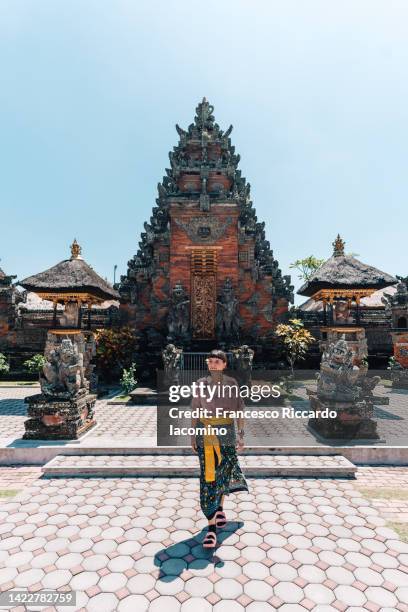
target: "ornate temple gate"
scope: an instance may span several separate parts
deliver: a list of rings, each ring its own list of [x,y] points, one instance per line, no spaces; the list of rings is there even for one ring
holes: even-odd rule
[[[217,251],[220,247],[191,247],[191,322],[193,339],[215,339],[216,300],[217,298],[216,287],[217,261]]]
[[[160,351],[168,344],[200,351],[214,347],[217,339],[223,346],[233,347],[242,341],[258,347],[268,359],[271,352],[271,333],[276,322],[286,314],[293,290],[289,277],[282,275],[266,237],[264,223],[259,222],[250,195],[250,186],[238,168],[240,158],[231,142],[232,125],[225,131],[220,129],[212,113],[214,107],[204,98],[197,107],[193,123],[185,130],[177,125],[178,143],[169,154],[170,165],[158,187],[158,197],[150,221],[145,223],[138,252],[129,262],[126,276],[121,277],[120,287],[122,320],[135,329],[136,335],[141,337],[141,351],[150,363],[158,359]]]

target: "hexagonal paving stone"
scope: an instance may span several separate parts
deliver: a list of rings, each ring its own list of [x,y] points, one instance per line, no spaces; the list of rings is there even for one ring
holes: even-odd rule
[[[214,591],[223,599],[235,599],[239,597],[242,593],[243,589],[242,585],[237,581],[233,579],[223,578],[214,584]]]
[[[197,597],[204,597],[210,594],[213,590],[213,583],[204,577],[193,577],[186,581],[184,588],[185,591],[191,595]]]
[[[337,586],[334,590],[337,600],[343,603],[347,606],[363,606],[367,600],[366,595],[356,588],[351,586]]]
[[[273,596],[273,588],[266,582],[262,580],[251,580],[244,584],[244,590],[245,594],[255,600],[266,601]]]
[[[115,612],[118,608],[118,600],[116,596],[112,593],[99,593],[89,599],[87,606],[87,612]]]
[[[312,583],[305,586],[304,590],[306,597],[317,604],[323,605],[332,603],[335,599],[335,596],[332,590],[321,584],[314,584]]]
[[[369,586],[364,593],[367,598],[367,600],[383,608],[394,608],[398,602],[398,601],[395,595],[389,591],[381,587],[375,587]]]
[[[83,571],[73,577],[70,583],[70,587],[74,590],[81,591],[88,589],[88,588],[97,584],[100,578],[99,574],[97,572],[93,572]]]
[[[72,578],[72,574],[69,570],[61,569],[60,570],[56,570],[46,573],[42,579],[42,583],[44,588],[53,589],[58,589],[58,588],[68,584]]]
[[[178,576],[167,575],[156,581],[154,589],[162,595],[175,595],[183,591],[184,585],[184,581]]]
[[[81,563],[85,570],[92,571],[96,571],[106,567],[109,561],[109,557],[105,555],[101,554],[94,554],[83,559]]]
[[[117,608],[118,612],[147,612],[150,604],[150,601],[145,597],[141,595],[129,595],[120,601]]]
[[[242,571],[244,575],[253,580],[260,580],[264,579],[269,576],[269,571],[267,567],[263,564],[258,562],[249,562],[242,567]]]
[[[114,593],[124,587],[127,581],[127,577],[122,573],[116,573],[112,572],[100,578],[98,585],[102,590],[104,592],[110,592]]]
[[[278,597],[283,601],[287,603],[298,603],[304,599],[305,595],[303,591],[300,587],[295,584],[291,582],[279,582],[274,588],[274,594]]]
[[[212,612],[212,605],[206,599],[202,598],[195,597],[191,597],[191,598],[184,602],[181,607],[181,612]]]

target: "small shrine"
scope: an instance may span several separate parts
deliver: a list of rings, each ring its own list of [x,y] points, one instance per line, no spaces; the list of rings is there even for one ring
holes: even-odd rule
[[[398,277],[399,282],[397,286],[397,291],[391,295],[384,292],[383,301],[386,311],[390,317],[392,322],[391,337],[392,335],[394,355],[389,367],[391,374],[392,383],[394,388],[408,388],[408,277]]]
[[[81,304],[87,304],[89,308],[108,299],[118,299],[118,293],[91,268],[81,257],[81,248],[75,240],[71,246],[71,257],[43,272],[25,279],[19,283],[22,287],[54,303],[54,313],[58,304],[64,304],[64,316],[59,318],[59,325],[48,331],[44,355],[47,360],[40,375],[41,393],[27,398],[29,419],[25,421],[25,439],[76,439],[96,424],[94,417],[95,391],[96,382],[93,372],[92,358],[95,353],[95,340],[92,332],[81,330]]]
[[[367,356],[367,341],[365,335],[365,329],[361,326],[360,315],[360,302],[362,298],[369,296],[378,290],[395,284],[397,280],[390,275],[360,261],[351,255],[345,254],[345,243],[339,234],[333,243],[334,250],[332,257],[322,264],[302,286],[298,291],[299,295],[307,296],[317,302],[322,302],[324,315],[323,324],[320,329],[322,339],[320,344],[322,352],[331,344],[343,338],[353,353],[353,361],[355,365],[360,365]]]
[[[186,130],[176,125],[179,142],[169,154],[170,165],[163,180],[158,186],[158,197],[150,221],[145,223],[137,254],[129,261],[127,274],[121,277],[120,287],[122,318],[125,324],[132,325],[146,354],[155,352],[158,356],[168,343],[187,350],[204,351],[216,345],[226,349],[237,348],[245,342],[260,351],[262,346],[271,349],[274,325],[288,312],[288,304],[293,301],[293,287],[288,276],[283,276],[265,233],[265,223],[258,220],[250,195],[250,186],[238,168],[240,158],[231,142],[232,125],[224,132],[215,121],[213,114],[214,107],[204,98],[197,106],[194,121]]]

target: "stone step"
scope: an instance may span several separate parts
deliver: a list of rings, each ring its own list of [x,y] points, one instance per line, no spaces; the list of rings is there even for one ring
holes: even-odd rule
[[[42,467],[43,475],[49,477],[70,477],[75,476],[116,477],[120,476],[131,477],[194,477],[199,475],[199,465],[197,455],[127,455],[57,455]],[[240,455],[239,461],[245,475],[249,477],[282,477],[331,478],[335,477],[344,478],[354,478],[357,467],[342,455]]]

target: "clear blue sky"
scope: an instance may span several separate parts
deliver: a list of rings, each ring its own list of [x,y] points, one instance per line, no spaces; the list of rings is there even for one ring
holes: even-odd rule
[[[21,278],[40,271],[65,258],[74,236],[82,244],[84,257],[101,274],[112,280],[114,263],[123,274],[128,260],[136,251],[143,222],[149,219],[156,195],[156,186],[168,164],[168,151],[177,143],[176,122],[185,127],[193,120],[195,105],[205,95],[215,107],[215,116],[222,129],[234,124],[231,138],[241,156],[240,168],[252,187],[252,194],[259,220],[265,220],[267,236],[285,275],[292,260],[312,254],[326,258],[331,254],[331,244],[338,231],[346,241],[346,249],[358,253],[361,259],[390,273],[408,275],[407,237],[408,205],[407,165],[408,161],[408,3],[404,0],[246,0],[176,0],[0,0],[0,266]],[[291,273],[297,287],[296,271]]]

